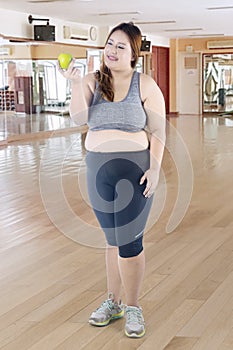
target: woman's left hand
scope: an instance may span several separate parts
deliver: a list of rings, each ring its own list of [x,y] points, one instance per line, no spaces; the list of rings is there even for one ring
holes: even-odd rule
[[[155,169],[151,168],[147,170],[141,178],[140,181],[140,185],[142,185],[145,181],[146,179],[146,187],[143,193],[143,195],[147,198],[151,197],[155,191],[158,184],[159,178],[159,169]]]

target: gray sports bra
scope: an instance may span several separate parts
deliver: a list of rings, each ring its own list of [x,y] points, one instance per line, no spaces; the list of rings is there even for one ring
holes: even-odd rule
[[[146,114],[144,110],[140,96],[140,84],[139,86],[140,72],[134,71],[131,81],[129,90],[126,97],[122,101],[116,102],[110,102],[102,98],[98,90],[98,82],[94,94],[93,98],[88,114],[88,122],[89,130],[95,131],[99,130],[110,129],[116,129],[131,132],[137,132],[145,128],[146,122]]]

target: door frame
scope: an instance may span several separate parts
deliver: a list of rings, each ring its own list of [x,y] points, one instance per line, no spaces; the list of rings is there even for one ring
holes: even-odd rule
[[[169,79],[170,73],[170,48],[168,47],[161,46],[157,46],[153,45],[152,48],[152,78],[155,80],[162,92],[164,97],[166,109],[166,113],[169,114],[170,110],[170,77]]]

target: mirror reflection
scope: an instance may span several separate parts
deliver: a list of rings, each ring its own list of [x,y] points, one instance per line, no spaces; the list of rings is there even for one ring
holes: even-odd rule
[[[19,43],[13,44],[9,42],[9,44],[0,46],[0,141],[6,139],[17,139],[17,135],[57,130],[76,127],[69,117],[69,106],[71,94],[70,83],[58,72],[57,65],[57,57],[61,52],[70,53],[76,60],[76,64],[80,70],[82,76],[89,72],[97,70],[100,66],[103,50],[99,49],[89,48],[58,44]],[[141,56],[136,69],[143,73],[145,63],[144,56]]]
[[[87,57],[87,48],[68,45],[51,44],[19,43],[13,44],[9,42],[9,44],[0,46],[0,141],[6,139],[17,138],[17,135],[62,129],[71,128],[75,126],[69,117],[70,87],[70,83],[57,71],[57,58],[60,52],[69,52],[76,60],[76,64],[80,70],[82,76],[89,70],[93,69],[93,63],[97,64],[97,59],[92,60],[90,52]],[[93,55],[99,57],[99,50],[94,50]]]
[[[233,110],[233,54],[204,54],[203,67],[203,112],[227,112]]]

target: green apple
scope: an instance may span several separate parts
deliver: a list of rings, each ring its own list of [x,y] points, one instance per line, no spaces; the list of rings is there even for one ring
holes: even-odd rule
[[[65,53],[61,53],[60,55],[59,53],[58,59],[60,66],[63,69],[68,69],[69,65],[73,58],[71,54]]]

